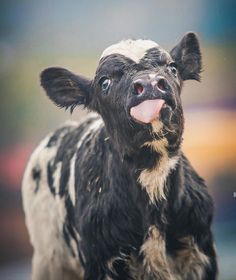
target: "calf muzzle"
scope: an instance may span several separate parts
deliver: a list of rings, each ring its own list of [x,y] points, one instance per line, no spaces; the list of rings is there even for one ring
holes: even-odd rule
[[[170,91],[170,86],[166,78],[160,75],[156,74],[145,74],[141,76],[134,80],[133,85],[133,94],[137,96],[141,96],[146,95],[152,98],[155,97],[159,94],[164,94]]]

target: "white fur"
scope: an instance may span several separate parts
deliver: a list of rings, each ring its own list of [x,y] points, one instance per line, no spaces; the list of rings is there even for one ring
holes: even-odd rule
[[[148,273],[152,273],[154,277],[152,278],[155,279],[176,280],[172,277],[171,271],[166,257],[166,243],[160,232],[156,226],[153,225],[149,227],[148,233],[149,236],[143,244],[141,248],[141,252],[143,253],[144,257],[144,266]]]
[[[59,191],[60,182],[61,172],[62,162],[58,162],[56,165],[55,170],[53,174],[53,179],[54,185],[56,188],[56,194],[59,194],[60,189]]]
[[[70,167],[70,175],[68,185],[68,189],[69,193],[73,206],[75,206],[76,199],[75,188],[75,166],[76,156],[76,152],[75,155],[72,157]]]
[[[140,39],[138,40],[134,40],[128,39],[130,40],[125,40],[118,43],[110,46],[102,52],[101,58],[105,57],[112,54],[119,54],[123,55],[128,58],[132,59],[134,62],[139,63],[139,61],[143,58],[147,51],[148,50],[155,47],[158,47],[158,44],[153,41],[149,40],[144,40]]]
[[[163,140],[159,140],[151,142],[145,143],[146,146],[149,146],[153,149],[160,153],[160,159],[155,167],[151,169],[145,169],[140,173],[139,177],[139,181],[142,187],[145,189],[149,196],[151,202],[155,204],[155,200],[161,199],[165,199],[165,192],[164,194],[165,183],[170,170],[174,169],[178,161],[179,157],[178,156],[172,157],[174,158],[169,158],[166,150],[167,144],[167,140],[165,139],[161,139]]]

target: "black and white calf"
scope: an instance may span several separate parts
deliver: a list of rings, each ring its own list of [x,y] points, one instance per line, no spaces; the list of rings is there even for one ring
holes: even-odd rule
[[[41,73],[41,83],[49,98],[59,106],[73,110],[79,104],[96,113],[92,113],[80,124],[68,123],[46,137],[32,155],[25,173],[23,183],[23,199],[27,225],[34,250],[32,279],[37,280],[87,279],[91,280],[114,279],[139,279],[180,280],[216,279],[217,269],[216,257],[211,229],[213,210],[213,204],[203,180],[197,174],[181,151],[181,146],[184,122],[180,95],[183,81],[190,79],[199,80],[201,68],[201,56],[198,40],[194,33],[187,33],[169,54],[152,40],[127,40],[108,47],[102,54],[94,79],[90,80],[62,68],[48,68]]]

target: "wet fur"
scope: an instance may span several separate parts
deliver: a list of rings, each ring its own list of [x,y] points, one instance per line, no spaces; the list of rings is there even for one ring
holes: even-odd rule
[[[49,135],[32,154],[25,173],[23,183],[23,198],[26,221],[34,251],[32,280],[53,279],[84,279],[89,280],[116,279],[165,280],[176,279],[211,280],[216,279],[217,265],[211,226],[213,214],[213,203],[203,179],[199,177],[181,150],[182,137],[184,122],[180,94],[182,82],[187,79],[198,79],[201,66],[199,46],[195,35],[189,32],[169,54],[158,46],[146,50],[142,49],[151,43],[135,42],[136,46],[142,43],[141,50],[136,52],[137,62],[124,55],[124,51],[120,54],[114,46],[102,56],[95,77],[92,81],[60,68],[51,68],[44,71],[41,76],[41,82],[48,95],[57,105],[67,108],[82,104],[99,115],[89,115],[81,124],[69,123]],[[161,112],[159,119],[151,124],[143,125],[132,120],[129,115],[129,108],[144,100],[154,98],[163,98],[167,105]],[[137,97],[132,94],[132,83],[141,72],[144,78],[154,71],[162,74],[169,83],[169,90],[164,95],[155,89],[146,96]],[[112,85],[110,91],[102,92],[99,82],[105,74],[112,78]],[[174,58],[179,64],[178,76],[173,76],[168,67]]]

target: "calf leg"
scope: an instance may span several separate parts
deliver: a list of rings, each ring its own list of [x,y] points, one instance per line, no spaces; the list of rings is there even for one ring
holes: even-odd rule
[[[34,255],[32,261],[32,280],[49,280],[50,278],[50,272],[49,265],[48,261],[44,258],[35,254]]]
[[[83,278],[83,272],[80,266],[76,267],[75,268],[75,269],[67,267],[65,268],[62,264],[58,263],[51,259],[49,260],[45,257],[40,256],[36,254],[35,253],[33,257],[32,270],[32,280],[82,280]]]

